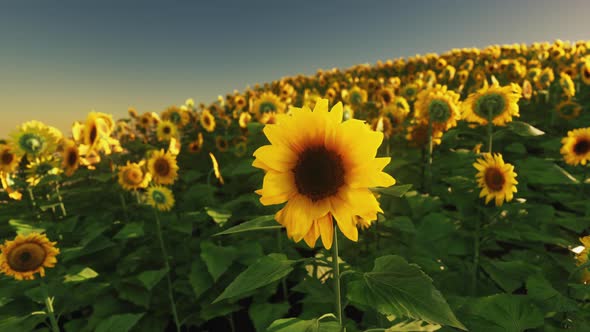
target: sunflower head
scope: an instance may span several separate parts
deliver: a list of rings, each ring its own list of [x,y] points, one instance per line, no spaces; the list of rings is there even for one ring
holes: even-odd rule
[[[564,119],[569,120],[576,118],[580,115],[582,109],[581,105],[576,102],[570,100],[566,100],[561,102],[556,106],[556,111],[559,116]]]
[[[481,190],[479,197],[485,197],[485,202],[487,205],[493,198],[495,201],[495,206],[501,206],[504,202],[512,201],[514,192],[517,192],[516,184],[518,183],[515,179],[517,175],[514,171],[513,165],[504,162],[501,154],[494,154],[486,153],[472,165],[477,169],[476,179]]]
[[[374,158],[383,138],[383,133],[371,131],[362,121],[353,119],[342,122],[343,112],[342,104],[338,102],[328,113],[328,100],[322,99],[317,102],[313,111],[306,107],[300,108],[292,108],[292,116],[283,118],[278,124],[265,125],[264,132],[271,144],[259,148],[254,152],[255,160],[253,165],[266,171],[262,188],[256,192],[261,195],[261,203],[266,205],[287,203],[276,215],[277,221],[286,227],[288,236],[297,242],[303,239],[312,248],[320,236],[325,247],[330,249],[333,239],[334,219],[345,236],[354,241],[359,237],[355,219],[357,215],[368,220],[375,220],[380,209],[378,201],[368,188],[393,185],[396,181],[382,170],[389,162],[391,158]]]
[[[47,156],[56,151],[58,142],[61,137],[56,136],[57,132],[53,130],[48,126],[38,121],[33,120],[25,123],[17,128],[19,129],[11,134],[11,146],[15,154],[19,157],[26,156],[31,159],[43,156]]]
[[[255,98],[250,108],[250,112],[254,114],[256,118],[260,120],[266,113],[275,113],[280,114],[285,112],[285,104],[281,101],[279,97],[270,92],[264,92],[259,98]]]
[[[176,125],[176,124],[171,121],[167,120],[163,120],[158,123],[156,131],[157,137],[159,141],[168,141],[173,138],[177,138],[178,136],[178,129]]]
[[[0,172],[11,173],[15,171],[19,163],[21,158],[17,156],[14,152],[12,147],[8,145],[4,144],[0,144]]]
[[[41,277],[45,277],[45,268],[53,268],[57,262],[56,256],[60,253],[59,249],[55,247],[56,242],[50,242],[45,234],[31,233],[28,235],[19,235],[12,241],[8,240],[2,245],[0,245],[0,270],[8,276],[11,276],[18,280],[31,280],[35,279],[35,274],[39,273]]]
[[[184,127],[190,121],[190,117],[189,112],[185,109],[180,108],[176,106],[170,106],[162,113],[161,118],[163,120],[168,121],[175,125],[179,127]],[[193,103],[194,105],[194,100]]]
[[[590,258],[590,236],[586,236],[579,239],[585,248],[575,256],[577,266],[580,266],[587,263]],[[590,268],[585,268],[582,273],[582,282],[586,284],[590,283]]]
[[[239,121],[238,119],[239,126],[240,128],[245,129],[246,129],[248,124],[251,120],[252,117],[251,117],[250,113],[246,112],[241,112],[239,116]]]
[[[368,94],[367,91],[357,86],[353,86],[350,90],[342,90],[342,97],[345,102],[353,107],[358,107],[367,102],[368,98]]]
[[[151,156],[148,161],[148,171],[152,174],[153,180],[156,184],[170,184],[174,183],[177,177],[177,172],[179,168],[176,160],[174,156],[169,152],[165,152],[163,150],[153,152]]]
[[[202,133],[199,133],[197,139],[189,143],[189,152],[192,153],[197,153],[201,151],[203,144],[204,141]]]
[[[148,188],[145,197],[147,204],[151,206],[160,211],[167,211],[171,210],[175,203],[173,192],[169,189],[165,187],[161,186],[153,186]]]
[[[205,110],[201,113],[200,118],[200,123],[203,128],[208,132],[213,132],[215,129],[216,124],[215,119],[215,118],[211,113],[209,110]]]
[[[128,161],[126,165],[119,167],[118,177],[118,181],[122,188],[126,190],[136,190],[142,188],[146,188],[151,180],[151,174],[145,171],[142,166],[144,162],[138,163],[132,163]]]
[[[590,127],[582,128],[572,130],[568,132],[568,136],[562,139],[562,146],[560,150],[566,163],[575,166],[579,164],[584,165],[590,160]]]
[[[575,90],[575,86],[569,74],[562,72],[560,75],[559,84],[562,90],[563,96],[564,94],[566,98],[570,98],[574,96],[576,91]]]
[[[216,147],[219,152],[225,152],[228,150],[229,146],[229,144],[226,138],[222,136],[216,136],[215,140],[216,144]]]
[[[426,124],[431,123],[434,130],[445,131],[457,125],[457,122],[460,118],[460,108],[459,95],[453,91],[447,90],[446,86],[437,85],[423,90],[418,94],[415,104],[415,116],[419,123]]]
[[[503,126],[512,121],[512,118],[520,116],[518,102],[522,94],[521,87],[513,83],[504,87],[500,87],[498,83],[494,82],[491,86],[485,87],[474,93],[470,94],[463,104],[463,118],[469,122],[474,122],[484,126],[491,120],[494,125]]]
[[[26,180],[31,186],[35,186],[40,183],[42,179],[49,175],[56,175],[62,172],[59,166],[59,161],[52,156],[48,157],[40,157],[35,159],[26,166],[27,168],[25,171],[26,176]]]
[[[66,140],[63,145],[62,160],[62,166],[67,176],[71,176],[78,168],[80,164],[80,154],[78,148],[76,144],[73,140]]]

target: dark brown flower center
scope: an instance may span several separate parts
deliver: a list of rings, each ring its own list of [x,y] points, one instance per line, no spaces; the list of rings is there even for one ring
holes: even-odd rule
[[[203,120],[203,121],[205,125],[205,126],[209,126],[211,122],[211,121],[209,116],[205,116]]]
[[[11,163],[14,159],[14,154],[13,154],[8,150],[4,150],[1,157],[2,164],[7,165]]]
[[[142,173],[140,170],[136,169],[130,169],[125,172],[125,178],[127,183],[133,185],[138,185],[142,180]]]
[[[345,170],[341,156],[334,151],[330,151],[323,146],[311,147],[301,153],[294,169],[295,183],[299,193],[308,197],[315,202],[330,196],[336,194],[340,188],[344,183]]]
[[[171,128],[169,126],[165,126],[163,129],[163,133],[167,135],[171,133]]]
[[[93,125],[90,130],[89,136],[89,140],[91,145],[95,142],[96,139],[98,134],[96,125]]]
[[[8,253],[8,264],[12,270],[19,272],[23,272],[32,271],[43,265],[46,255],[45,249],[39,244],[35,243],[24,243],[19,245],[12,250]]]
[[[575,144],[574,143],[573,150],[576,155],[583,155],[589,152],[590,150],[590,140],[583,138],[579,139]]]
[[[493,191],[500,191],[503,187],[505,180],[503,173],[497,168],[493,167],[486,169],[484,177],[485,182],[488,188],[489,188]]]
[[[154,168],[156,172],[159,176],[167,176],[170,172],[170,168],[171,170],[169,163],[166,159],[162,158],[160,158],[156,160],[154,164]]]
[[[78,160],[78,154],[77,149],[71,149],[68,151],[67,158],[67,165],[71,167],[75,166],[77,164]]]

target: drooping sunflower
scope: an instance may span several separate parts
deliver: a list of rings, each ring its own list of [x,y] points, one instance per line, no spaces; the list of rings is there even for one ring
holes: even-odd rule
[[[586,85],[590,85],[590,60],[586,60],[580,69],[580,75],[582,82]]]
[[[253,100],[250,109],[250,113],[255,115],[256,119],[260,120],[266,113],[274,113],[281,114],[285,112],[285,104],[281,101],[279,97],[274,94],[270,92],[266,92],[261,95]]]
[[[151,173],[144,171],[143,166],[145,162],[143,161],[139,163],[131,163],[129,160],[126,165],[119,167],[118,177],[118,181],[122,188],[126,190],[136,190],[142,188],[146,188],[151,180]]]
[[[27,164],[25,172],[26,176],[26,180],[31,186],[35,186],[45,177],[49,175],[56,175],[61,173],[58,160],[51,156],[47,157],[43,156],[35,159],[28,164]]]
[[[204,141],[202,133],[198,133],[197,139],[189,143],[189,152],[193,153],[197,153],[201,151],[203,144]]]
[[[177,172],[179,168],[176,160],[174,156],[168,152],[164,152],[164,149],[159,151],[154,151],[148,161],[148,171],[152,174],[153,180],[156,184],[170,184],[174,183],[177,177]]]
[[[224,180],[221,174],[219,164],[213,153],[210,152],[209,155],[211,159],[212,162],[213,172],[215,176],[218,180],[220,184],[224,184]]]
[[[38,121],[33,120],[24,123],[17,128],[17,130],[10,135],[11,139],[10,145],[18,158],[25,156],[31,160],[38,157],[49,155],[56,151],[58,141],[61,137],[56,137],[54,132],[50,129],[50,127]]]
[[[499,126],[505,126],[507,122],[511,122],[513,117],[520,117],[519,110],[518,101],[521,97],[522,91],[519,85],[512,83],[506,86],[500,87],[498,83],[494,82],[491,86],[483,88],[469,95],[463,103],[462,112],[463,110],[463,118],[469,122],[474,122],[483,125],[487,125],[488,119],[492,119],[493,124]]]
[[[66,140],[63,145],[62,160],[62,168],[64,169],[64,173],[68,176],[71,176],[78,168],[80,164],[80,154],[77,146],[73,140]]]
[[[180,108],[176,106],[169,106],[161,115],[161,119],[165,121],[169,121],[178,127],[184,127],[190,120],[190,115],[188,111]]]
[[[556,111],[559,116],[564,119],[569,120],[576,118],[580,115],[582,109],[581,105],[576,102],[569,100],[565,100],[561,102],[556,106]]]
[[[362,121],[353,119],[342,122],[342,104],[338,103],[328,113],[328,100],[322,99],[317,102],[313,112],[307,107],[292,109],[292,116],[283,118],[279,124],[265,125],[264,132],[271,144],[261,147],[255,151],[253,166],[266,171],[262,188],[256,192],[261,195],[260,201],[264,205],[287,203],[275,216],[276,220],[286,227],[288,236],[296,242],[303,240],[312,248],[321,235],[323,246],[330,249],[333,239],[333,220],[335,219],[343,234],[354,242],[358,240],[358,231],[354,219],[357,215],[369,220],[375,220],[380,209],[378,201],[368,188],[373,187],[394,185],[395,180],[381,170],[389,163],[390,158],[374,158],[383,138],[383,133],[371,131]]]
[[[579,239],[585,248],[575,256],[578,267],[585,264],[590,260],[590,236],[586,236]],[[582,282],[586,284],[590,283],[590,267],[582,270]]]
[[[167,211],[171,210],[175,203],[173,192],[168,188],[161,186],[153,186],[148,188],[146,194],[146,203],[160,211]]]
[[[554,73],[552,68],[548,67],[544,69],[535,77],[535,82],[538,89],[540,90],[544,90],[548,88],[554,80],[555,78]]]
[[[561,72],[560,75],[559,84],[562,90],[562,93],[568,98],[570,98],[574,96],[576,92],[575,90],[575,86],[570,76],[566,73]]]
[[[529,80],[527,80],[525,79],[522,84],[522,95],[525,100],[530,100],[533,95],[533,89],[532,85]]]
[[[4,144],[0,144],[0,172],[11,173],[15,171],[18,166],[20,159],[14,152],[11,146]]]
[[[415,117],[418,122],[426,125],[431,124],[434,130],[440,131],[444,132],[457,125],[457,121],[461,117],[460,108],[461,104],[459,100],[460,96],[453,91],[447,90],[447,86],[443,86],[437,85],[421,91],[418,95],[415,104]]]
[[[53,268],[57,262],[56,256],[61,252],[55,246],[57,242],[50,242],[46,235],[32,232],[28,235],[19,235],[12,241],[8,240],[2,245],[0,245],[0,270],[8,276],[12,276],[17,280],[31,280],[35,279],[35,274],[39,273],[41,277],[45,277],[45,268]]]
[[[575,166],[579,164],[584,165],[590,160],[590,127],[582,128],[572,130],[568,132],[568,136],[562,139],[562,146],[560,150],[566,163]]]
[[[519,184],[515,179],[517,175],[514,171],[514,166],[508,163],[505,163],[501,154],[495,154],[485,153],[482,158],[478,159],[473,165],[478,171],[476,175],[478,186],[482,189],[480,193],[479,197],[485,197],[485,202],[487,205],[493,198],[495,201],[495,206],[501,206],[504,202],[512,201],[514,192],[517,192],[516,184]]]
[[[177,138],[178,136],[178,129],[176,125],[171,121],[167,120],[163,120],[158,123],[156,131],[157,137],[159,141],[168,141],[173,138]]]
[[[215,118],[211,113],[209,110],[205,110],[201,113],[200,118],[200,123],[203,128],[208,132],[213,132],[215,129],[216,124],[215,119]]]
[[[251,116],[250,113],[246,112],[241,112],[239,116],[239,121],[238,119],[239,126],[240,128],[245,129],[246,129],[248,124],[251,120]]]

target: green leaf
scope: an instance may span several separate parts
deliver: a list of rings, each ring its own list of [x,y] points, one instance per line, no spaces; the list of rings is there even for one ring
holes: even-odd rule
[[[472,331],[501,332],[520,332],[542,326],[544,323],[544,318],[541,312],[524,296],[504,294],[501,294],[477,299],[468,306],[468,311],[469,318],[468,325]]]
[[[539,136],[545,134],[544,132],[537,128],[536,128],[529,124],[524,122],[518,121],[513,121],[509,123],[508,124],[508,128],[515,133],[520,136],[525,136],[523,137],[532,136]]]
[[[34,226],[27,223],[26,221],[22,220],[21,220],[12,219],[8,222],[10,226],[12,226],[18,235],[26,235],[33,232],[41,233],[45,232],[45,229]]]
[[[405,259],[399,256],[390,255],[377,258],[373,270],[363,274],[363,279],[350,282],[347,296],[351,302],[358,303],[374,308],[379,312],[385,315],[401,315],[411,318],[423,320],[430,323],[446,325],[466,330],[465,326],[457,320],[443,296],[432,284],[432,279],[422,272],[417,265],[408,263]]]
[[[220,276],[232,265],[233,261],[237,258],[239,253],[235,247],[224,247],[215,245],[210,242],[201,242],[201,252],[200,256],[205,263],[214,281],[217,281]]]
[[[189,281],[191,285],[196,298],[198,299],[201,295],[213,285],[213,281],[211,277],[207,271],[207,266],[199,259],[194,259],[191,267],[191,271],[189,277]]]
[[[391,187],[383,188],[371,188],[372,191],[382,194],[395,197],[400,197],[404,196],[404,194],[410,190],[412,186],[412,184],[407,184],[403,185],[396,185]]]
[[[85,267],[80,271],[74,274],[69,274],[65,275],[64,280],[65,283],[72,282],[78,282],[83,281],[94,278],[98,276],[98,273],[92,269],[87,267]]]
[[[542,305],[547,311],[556,312],[577,311],[578,309],[576,303],[563,295],[555,289],[551,284],[543,275],[538,274],[530,277],[526,280],[527,293],[532,299]]]
[[[267,332],[341,332],[342,329],[337,322],[332,321],[328,322],[320,321],[317,319],[307,320],[303,320],[296,318],[286,318],[277,320],[272,323],[267,330]]]
[[[251,319],[254,324],[256,331],[266,331],[267,327],[275,320],[279,318],[284,316],[288,312],[290,307],[289,303],[283,302],[281,303],[255,303],[251,305],[248,312]]]
[[[129,314],[115,315],[108,318],[100,323],[96,328],[95,332],[127,332],[144,316],[143,312],[142,314]]]
[[[265,286],[286,276],[293,270],[292,265],[296,262],[287,259],[285,255],[271,254],[270,255],[262,257],[252,265],[251,265],[236,278],[222,293],[213,303],[219,302],[224,299],[241,296],[255,289]]]
[[[396,216],[391,219],[387,219],[384,221],[384,225],[391,227],[402,232],[411,233],[415,233],[416,229],[412,221],[409,217],[405,216]]]
[[[268,215],[266,216],[261,216],[251,220],[247,221],[215,234],[214,236],[238,233],[252,231],[274,229],[279,229],[283,227],[274,220],[274,215]]]
[[[549,185],[554,184],[572,184],[580,182],[564,169],[550,161],[539,158],[529,156],[529,157],[520,160],[514,161],[516,170],[519,176],[525,177],[529,183]]]
[[[430,324],[420,320],[415,320],[411,321],[407,321],[401,322],[390,327],[383,332],[431,332],[439,330],[441,326],[437,324]]]
[[[205,206],[206,213],[213,219],[215,223],[222,225],[230,218],[232,214],[231,211],[222,209],[217,209],[206,207]]]
[[[511,293],[522,286],[529,276],[538,272],[539,270],[535,266],[519,260],[505,261],[489,260],[484,258],[481,262],[481,265],[485,272],[489,274],[492,279],[506,292]]]
[[[143,224],[144,223],[133,222],[135,223],[130,223],[125,225],[113,238],[117,240],[125,240],[127,239],[140,237],[144,235]]]
[[[168,273],[167,269],[163,269],[159,270],[145,271],[136,276],[136,277],[146,289],[150,290]]]

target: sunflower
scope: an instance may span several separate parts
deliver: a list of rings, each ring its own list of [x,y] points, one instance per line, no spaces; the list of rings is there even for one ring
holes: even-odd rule
[[[254,114],[256,118],[260,121],[264,114],[269,113],[276,113],[280,114],[285,112],[285,104],[281,101],[279,97],[270,92],[265,92],[259,98],[255,98],[250,108],[250,113]]]
[[[575,87],[570,75],[567,74],[562,72],[560,75],[559,84],[562,90],[562,93],[568,98],[570,98],[574,96],[576,91],[575,92]]]
[[[18,166],[20,159],[13,151],[12,147],[4,144],[0,144],[0,172],[11,173],[15,171]]]
[[[590,127],[582,128],[572,130],[568,132],[568,136],[562,139],[562,146],[560,150],[566,163],[575,166],[579,164],[585,165],[590,159]]]
[[[446,86],[437,85],[423,90],[418,95],[415,104],[415,117],[419,123],[426,125],[432,124],[433,130],[444,132],[457,125],[457,121],[461,117],[460,110],[459,94],[447,89]]]
[[[582,109],[581,105],[576,102],[570,100],[566,100],[561,102],[556,106],[556,111],[560,117],[569,120],[576,118],[580,115]]]
[[[238,119],[239,126],[240,128],[245,129],[246,129],[248,124],[251,120],[251,115],[247,112],[241,112],[239,116],[239,121]]]
[[[50,130],[50,127],[38,121],[33,120],[24,123],[17,128],[19,129],[11,134],[11,147],[17,157],[21,157],[26,156],[32,159],[43,156],[49,155],[56,151],[58,141],[60,137],[55,136],[55,131]]]
[[[67,176],[71,176],[78,168],[80,164],[80,154],[78,148],[73,140],[67,140],[64,142],[64,146],[62,154],[62,166]]]
[[[60,253],[59,249],[55,247],[56,242],[50,242],[46,235],[33,232],[28,235],[19,235],[12,241],[8,240],[2,245],[0,245],[0,270],[8,276],[12,276],[17,280],[31,280],[35,279],[35,274],[39,273],[41,277],[45,277],[45,268],[53,268],[57,262],[56,256]]]
[[[215,119],[215,118],[211,113],[209,110],[205,110],[201,113],[200,118],[200,123],[203,128],[208,132],[213,132],[215,129],[216,124]]]
[[[158,122],[156,118],[154,116],[152,112],[144,112],[139,119],[139,126],[146,130],[150,129],[152,126]]]
[[[160,211],[167,211],[171,210],[175,203],[173,192],[169,189],[165,187],[161,186],[153,186],[148,188],[145,195],[147,204],[155,208]]]
[[[357,108],[366,103],[368,99],[368,95],[367,91],[357,86],[353,86],[350,90],[342,90],[341,94],[342,96],[342,100],[346,103],[350,105],[354,108]]]
[[[343,112],[342,104],[338,103],[328,113],[328,100],[322,99],[317,102],[313,112],[307,107],[292,109],[292,116],[283,118],[279,124],[265,126],[264,133],[272,144],[261,147],[254,152],[255,160],[252,166],[266,170],[262,188],[256,192],[261,195],[260,201],[264,205],[287,203],[275,216],[276,220],[286,228],[288,236],[296,242],[303,240],[312,248],[321,235],[323,246],[330,249],[333,239],[334,218],[343,234],[354,242],[358,240],[358,231],[354,219],[357,215],[369,220],[376,220],[378,212],[382,212],[376,199],[368,187],[389,186],[394,184],[395,180],[381,170],[389,163],[390,158],[374,158],[383,138],[383,133],[371,131],[362,121],[353,119],[342,122]]]
[[[530,100],[533,94],[533,89],[532,85],[529,80],[527,80],[525,79],[522,84],[522,95],[525,100]]]
[[[59,162],[52,156],[47,157],[40,157],[35,159],[26,166],[25,175],[26,173],[26,180],[31,186],[35,186],[45,177],[49,175],[56,175],[60,173]]]
[[[278,123],[280,118],[286,116],[285,114],[278,114],[274,112],[270,112],[262,115],[258,120],[260,123],[265,124],[276,124]]]
[[[495,206],[501,206],[504,201],[511,201],[513,197],[513,193],[517,192],[516,184],[518,183],[515,179],[517,175],[514,171],[514,166],[504,162],[501,154],[495,154],[485,153],[482,159],[478,159],[473,165],[478,171],[476,175],[478,186],[482,189],[479,196],[480,198],[485,196],[485,204],[495,198]]]
[[[401,88],[400,94],[403,98],[404,97],[407,101],[412,102],[415,100],[420,89],[420,84],[416,82],[405,85],[402,89]]]
[[[383,133],[383,134],[386,139],[392,136],[394,132],[394,128],[389,118],[384,116],[380,116],[378,117],[373,119],[371,122],[370,126],[373,131],[377,131]]]
[[[122,188],[126,190],[136,190],[142,188],[146,188],[151,180],[151,174],[144,171],[143,167],[144,161],[137,163],[131,163],[129,160],[126,165],[119,167],[118,177],[118,181]]]
[[[376,95],[377,101],[381,102],[384,105],[388,105],[393,101],[395,97],[393,89],[383,87],[378,90],[375,95]]]
[[[581,252],[577,254],[575,258],[576,258],[577,265],[579,266],[583,265],[587,263],[590,257],[590,236],[586,236],[584,237],[579,239],[582,244],[583,244],[584,248]],[[586,284],[590,283],[590,268],[587,268],[583,270],[582,275],[582,282]]]
[[[427,144],[429,139],[428,134],[428,126],[426,125],[417,123],[414,119],[408,128],[406,136],[406,140],[410,142],[410,145],[418,147],[422,147]],[[432,130],[432,140],[433,146],[440,145],[442,141],[443,132],[439,130]]]
[[[189,143],[189,152],[193,153],[197,153],[201,151],[203,145],[203,141],[204,141],[202,133],[198,133],[197,139],[196,140]]]
[[[548,67],[544,69],[534,78],[535,80],[536,85],[539,90],[543,90],[547,89],[554,80],[555,79],[553,69]]]
[[[172,123],[179,127],[184,127],[190,120],[190,115],[188,111],[180,108],[176,106],[170,106],[162,113],[161,118],[162,120],[171,122]],[[194,105],[194,100],[193,103]]]
[[[220,184],[224,184],[224,180],[221,174],[218,161],[217,160],[214,155],[210,152],[209,155],[211,159],[212,163],[213,171],[216,178],[218,179]]]
[[[236,110],[241,110],[245,107],[247,103],[245,97],[241,95],[236,95],[233,100],[233,104],[235,105]]]
[[[580,69],[580,75],[582,82],[586,85],[590,85],[590,60],[586,60]]]
[[[176,159],[168,152],[164,152],[164,150],[154,151],[148,162],[148,171],[152,174],[153,180],[156,184],[171,184],[175,182],[177,176],[177,172],[179,168],[177,164]]]
[[[229,144],[226,138],[222,136],[216,136],[215,140],[216,144],[216,148],[217,148],[219,152],[225,152],[228,150],[229,146]]]
[[[521,87],[514,83],[501,88],[496,81],[491,86],[483,88],[469,95],[463,104],[463,118],[469,122],[479,123],[481,125],[486,125],[491,118],[493,124],[499,126],[503,126],[512,121],[512,117],[516,117],[520,116],[518,102],[522,93]]]
[[[234,155],[239,158],[245,156],[248,150],[247,142],[246,141],[242,141],[235,144],[233,150]]]
[[[158,140],[161,141],[168,141],[172,138],[177,138],[178,134],[178,129],[176,125],[171,121],[167,120],[163,120],[158,123],[156,131]]]

